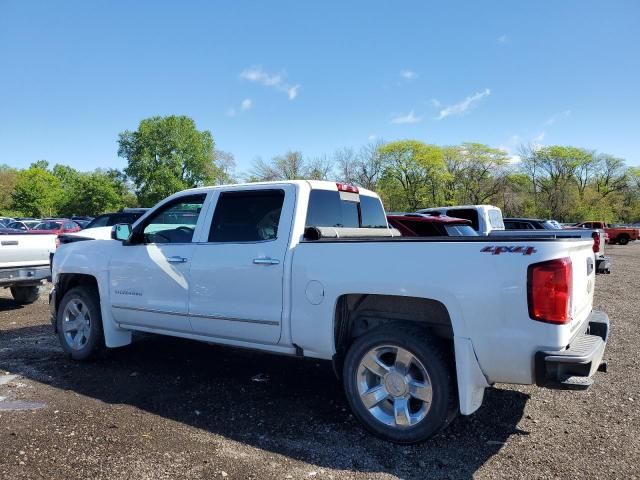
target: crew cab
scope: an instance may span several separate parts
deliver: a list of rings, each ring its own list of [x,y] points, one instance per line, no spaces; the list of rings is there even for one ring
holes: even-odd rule
[[[640,233],[640,229],[631,227],[614,227],[604,222],[596,221],[589,221],[580,223],[568,228],[602,229],[609,235],[609,243],[613,244],[616,243],[621,245],[625,245],[632,241],[638,240]]]
[[[17,230],[1,229],[0,234],[0,288],[9,288],[15,301],[22,304],[34,303],[39,297],[41,284],[50,276],[50,256],[56,249],[56,235],[33,235]]]
[[[373,433],[392,442],[407,443],[422,441],[446,426],[458,413],[469,415],[481,406],[485,389],[494,383],[535,384],[556,388],[587,387],[601,365],[608,334],[608,316],[592,310],[595,275],[592,242],[577,238],[451,237],[403,237],[388,225],[380,198],[371,191],[339,183],[300,180],[197,188],[174,194],[147,212],[133,225],[114,225],[111,239],[62,244],[53,258],[53,287],[50,298],[52,321],[63,348],[73,360],[86,360],[102,349],[130,345],[134,332],[148,332],[270,352],[332,361],[355,416]]]

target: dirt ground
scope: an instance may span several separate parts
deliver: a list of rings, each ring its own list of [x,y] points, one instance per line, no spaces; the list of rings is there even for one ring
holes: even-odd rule
[[[12,302],[7,291],[0,292],[0,479],[207,479],[211,478],[276,479],[404,478],[408,479],[523,478],[640,478],[640,330],[638,323],[640,300],[640,243],[607,247],[613,261],[613,274],[597,276],[595,307],[606,311],[612,320],[612,333],[606,355],[610,373],[597,373],[596,383],[587,391],[554,391],[531,387],[499,385],[487,391],[482,408],[471,416],[457,418],[447,430],[424,444],[408,447],[383,442],[366,433],[353,418],[329,363],[274,356],[149,335],[92,363],[74,363],[64,356],[50,325],[46,295],[33,305],[21,307]]]

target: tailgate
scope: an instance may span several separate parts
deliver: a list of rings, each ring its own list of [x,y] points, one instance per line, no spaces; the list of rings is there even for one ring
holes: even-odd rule
[[[569,255],[572,261],[573,283],[571,314],[572,319],[571,324],[572,330],[582,324],[588,317],[591,312],[593,303],[594,289],[596,266],[594,254],[592,248],[593,242],[576,242],[576,244],[571,246],[569,250]]]
[[[20,234],[12,234],[10,235],[0,235],[0,268],[9,268],[25,266],[45,265],[49,263],[49,253],[55,251],[56,245],[55,241],[56,235]]]

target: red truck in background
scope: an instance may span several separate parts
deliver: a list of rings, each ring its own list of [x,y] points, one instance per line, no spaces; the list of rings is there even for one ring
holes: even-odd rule
[[[640,229],[631,227],[614,227],[606,223],[598,221],[586,221],[567,228],[603,229],[609,235],[609,243],[613,244],[617,243],[621,245],[625,245],[632,241],[638,240],[640,236]]]

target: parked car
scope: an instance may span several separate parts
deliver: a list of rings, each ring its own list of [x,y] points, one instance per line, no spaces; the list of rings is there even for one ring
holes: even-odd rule
[[[472,227],[480,235],[488,235],[491,231],[498,230],[504,230],[505,226],[503,222],[503,217],[500,208],[490,205],[463,205],[465,206],[437,207],[427,208],[418,210],[417,213],[437,214],[470,220]]]
[[[57,235],[80,231],[80,226],[69,219],[56,219],[54,220],[46,220],[39,223],[33,228],[26,233],[49,233]]]
[[[110,227],[119,223],[125,223],[132,224],[144,214],[149,208],[126,208],[118,212],[115,212],[102,214],[94,218],[85,228],[87,229],[107,226]]]
[[[97,217],[78,232],[64,234],[59,237],[62,244],[73,243],[78,241],[93,240],[106,240],[111,239],[111,227],[116,224],[121,223],[133,224],[150,209],[145,208],[128,208],[118,212],[103,214]]]
[[[563,228],[558,221],[550,219],[520,218],[505,218],[503,219],[506,230],[525,230],[529,229],[533,230],[546,229],[553,230]]]
[[[640,229],[628,227],[611,227],[608,223],[597,221],[589,221],[576,224],[570,228],[602,229],[609,235],[609,243],[613,244],[616,243],[621,245],[625,245],[632,241],[637,240],[640,236]]]
[[[0,288],[9,288],[15,301],[24,304],[34,303],[40,295],[40,286],[50,275],[50,257],[56,248],[56,236],[48,234],[36,235],[31,235],[19,230],[7,229],[0,229]]]
[[[197,188],[177,193],[162,201],[134,225],[118,224],[112,228],[112,241],[95,240],[62,245],[53,258],[52,321],[64,351],[75,360],[86,360],[105,346],[111,348],[130,344],[133,332],[144,331],[289,355],[329,360],[340,373],[348,401],[356,417],[373,433],[397,443],[422,441],[445,427],[458,412],[469,415],[481,406],[484,390],[494,383],[537,384],[554,388],[587,387],[601,364],[608,334],[608,316],[592,310],[595,275],[591,242],[576,238],[519,239],[514,237],[405,238],[389,228],[380,199],[373,192],[340,183],[313,181],[289,181]],[[193,211],[179,223],[167,223],[174,212]]]
[[[400,232],[402,236],[415,237],[448,236],[478,236],[478,234],[471,226],[471,221],[442,215],[436,215],[409,213],[401,214],[387,214],[387,218],[389,225],[395,228]]]
[[[16,229],[17,230],[26,231],[31,230],[42,222],[39,220],[25,220],[21,221],[16,221],[6,224],[6,228]]]

